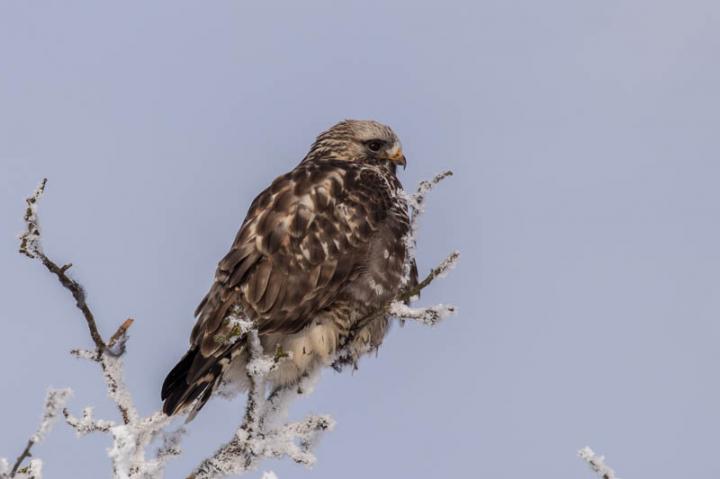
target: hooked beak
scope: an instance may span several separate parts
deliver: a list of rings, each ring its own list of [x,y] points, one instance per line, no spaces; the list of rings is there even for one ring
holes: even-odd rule
[[[395,164],[400,165],[405,169],[406,167],[406,158],[403,153],[401,145],[399,143],[395,143],[392,148],[388,153],[388,159]]]

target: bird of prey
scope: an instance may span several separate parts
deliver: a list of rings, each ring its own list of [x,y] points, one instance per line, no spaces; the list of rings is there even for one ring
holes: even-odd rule
[[[191,419],[221,383],[243,382],[248,355],[244,341],[227,342],[233,323],[228,317],[231,313],[252,321],[257,330],[264,351],[281,351],[289,354],[267,378],[276,386],[291,385],[312,369],[332,364],[341,348],[350,363],[380,345],[389,328],[388,319],[378,312],[398,293],[403,280],[407,252],[405,238],[409,228],[408,206],[401,193],[401,184],[396,175],[397,167],[407,165],[400,141],[391,128],[375,121],[344,120],[319,135],[302,161],[291,171],[279,177],[253,201],[229,251],[219,263],[212,286],[195,311],[197,320],[190,337],[190,349],[168,375],[162,387],[163,411],[168,415],[189,411]],[[416,283],[417,273],[413,262],[409,280]]]

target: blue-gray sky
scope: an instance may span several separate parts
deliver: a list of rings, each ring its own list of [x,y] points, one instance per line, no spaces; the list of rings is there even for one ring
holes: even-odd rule
[[[127,358],[127,379],[143,413],[158,409],[160,381],[185,349],[196,307],[256,192],[300,160],[316,133],[344,117],[371,118],[391,124],[403,141],[410,165],[401,177],[407,186],[448,167],[457,174],[433,193],[420,231],[419,260],[425,269],[456,247],[464,254],[458,269],[426,292],[422,301],[456,303],[461,314],[432,330],[413,324],[392,330],[377,358],[365,358],[356,374],[325,373],[313,396],[294,405],[295,416],[309,410],[333,414],[339,425],[320,445],[314,471],[285,462],[265,464],[282,478],[592,477],[574,451],[587,444],[604,453],[623,478],[717,478],[720,419],[720,188],[720,5],[716,0],[492,1],[417,2],[249,1],[63,2],[6,0],[0,3],[0,351],[0,455],[15,457],[34,428],[47,385],[73,387],[72,410],[95,404],[99,415],[112,415],[96,366],[71,359],[68,349],[90,345],[85,326],[65,291],[38,265],[17,254],[16,235],[22,228],[23,199],[45,175],[50,181],[41,211],[47,252],[59,261],[72,261],[106,335],[128,316],[136,318]],[[106,437],[77,438],[61,424],[37,450],[49,478],[110,477]],[[169,467],[168,478],[180,477],[230,435],[242,412],[242,403],[213,400],[191,425],[185,455]]]

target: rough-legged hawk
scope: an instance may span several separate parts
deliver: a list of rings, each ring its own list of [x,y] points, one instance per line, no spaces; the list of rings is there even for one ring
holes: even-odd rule
[[[291,384],[312,368],[333,363],[341,347],[349,363],[379,346],[388,330],[388,319],[375,313],[397,294],[402,278],[406,252],[404,239],[409,227],[407,204],[398,192],[402,186],[396,176],[397,167],[406,163],[398,138],[389,127],[373,121],[348,120],[339,123],[318,136],[305,157],[293,170],[279,177],[254,200],[229,252],[220,262],[211,288],[196,310],[197,321],[192,331],[189,350],[168,375],[162,387],[163,411],[168,414],[190,410],[191,417],[200,409],[221,382],[242,381],[247,354],[243,341],[227,342],[234,324],[227,316],[242,316],[255,324],[264,350],[270,352],[280,350],[291,354],[268,378],[277,385]]]

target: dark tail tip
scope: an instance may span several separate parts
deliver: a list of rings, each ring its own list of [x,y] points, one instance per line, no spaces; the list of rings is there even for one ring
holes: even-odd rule
[[[193,348],[188,351],[167,376],[162,386],[161,393],[161,398],[164,402],[163,407],[163,412],[167,415],[173,415],[184,403],[183,399],[191,386],[188,382],[188,374],[193,364],[198,353],[198,348]]]
[[[204,405],[210,397],[214,388],[222,373],[222,366],[215,357],[204,358],[197,347],[189,350],[167,376],[161,390],[161,398],[164,402],[162,410],[166,415],[170,416],[175,414],[191,405],[193,406],[188,417],[189,422]]]

